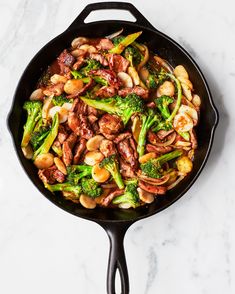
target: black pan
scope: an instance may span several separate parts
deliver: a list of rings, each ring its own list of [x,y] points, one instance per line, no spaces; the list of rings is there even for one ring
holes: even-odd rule
[[[115,274],[117,269],[119,269],[121,280],[122,294],[129,294],[129,281],[123,245],[124,236],[128,228],[135,222],[141,219],[151,216],[168,207],[185,194],[195,181],[204,167],[209,155],[211,149],[215,129],[218,122],[218,113],[213,102],[208,86],[204,77],[198,66],[189,54],[178,44],[167,36],[155,29],[141,13],[131,3],[115,2],[102,2],[88,5],[68,28],[67,30],[55,38],[47,44],[39,51],[26,68],[19,82],[15,93],[11,111],[8,118],[8,124],[13,140],[18,157],[26,173],[43,195],[59,207],[70,213],[82,218],[96,222],[104,228],[108,235],[110,240],[110,250],[107,281],[107,294],[115,294]],[[168,192],[166,196],[157,198],[157,201],[150,205],[133,210],[110,209],[98,208],[94,210],[89,210],[66,200],[61,195],[54,195],[44,188],[43,183],[39,180],[35,166],[23,156],[20,145],[21,141],[23,125],[25,121],[25,115],[22,110],[22,106],[25,100],[27,100],[34,88],[38,79],[42,73],[47,67],[59,54],[63,49],[69,47],[72,40],[77,36],[98,37],[105,36],[124,27],[125,34],[142,30],[143,33],[139,40],[147,43],[151,50],[156,52],[161,56],[167,60],[174,66],[180,64],[184,65],[190,74],[190,78],[198,94],[202,99],[200,123],[197,130],[199,147],[196,153],[193,172],[186,178],[175,188]],[[84,20],[91,12],[99,9],[116,9],[127,10],[136,18],[136,22],[107,20],[108,21],[99,21],[85,24]]]

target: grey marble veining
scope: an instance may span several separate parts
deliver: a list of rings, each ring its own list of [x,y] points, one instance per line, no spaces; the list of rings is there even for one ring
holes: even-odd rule
[[[157,215],[134,224],[128,231],[125,240],[125,246],[130,278],[131,294],[181,293],[200,294],[235,294],[235,190],[234,169],[235,159],[234,144],[235,123],[233,107],[235,107],[234,91],[235,63],[235,35],[234,0],[220,1],[193,1],[179,0],[153,1],[131,1],[144,14],[155,27],[167,34],[177,41],[193,56],[205,75],[220,113],[220,121],[209,160],[199,179],[186,195],[172,206]],[[17,160],[6,125],[6,119],[17,83],[25,67],[40,48],[59,33],[65,30],[89,1],[30,0],[0,0],[0,163],[0,293],[9,294],[22,293],[26,294],[57,293],[105,294],[106,271],[108,258],[109,242],[102,229],[95,224],[72,216],[59,209],[40,195],[28,179]],[[109,12],[103,11],[103,18],[110,18]],[[122,17],[122,13],[118,12],[117,17]],[[91,20],[97,18],[93,14]]]

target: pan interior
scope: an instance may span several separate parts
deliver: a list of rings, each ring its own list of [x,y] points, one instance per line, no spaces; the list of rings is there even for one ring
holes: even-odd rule
[[[149,216],[167,207],[177,200],[186,192],[196,179],[206,160],[212,143],[213,131],[216,120],[216,113],[211,102],[210,93],[200,72],[193,61],[186,52],[173,41],[166,36],[156,31],[140,27],[136,24],[120,21],[105,21],[81,25],[77,29],[66,31],[54,39],[42,48],[29,64],[24,73],[18,85],[15,95],[12,110],[9,119],[9,126],[12,133],[15,146],[18,156],[26,172],[37,188],[50,200],[55,204],[68,212],[78,216],[96,221],[119,221],[130,220],[130,221]],[[164,196],[158,196],[155,202],[148,206],[141,207],[135,210],[126,210],[97,208],[94,210],[88,210],[78,205],[66,200],[58,194],[54,195],[43,187],[43,183],[39,180],[35,166],[23,156],[20,146],[23,126],[25,118],[22,108],[24,101],[28,99],[35,86],[37,81],[42,73],[47,67],[59,54],[64,49],[69,47],[72,40],[77,36],[98,37],[105,36],[120,29],[124,27],[124,34],[142,30],[144,31],[139,41],[146,42],[151,50],[170,62],[174,66],[181,64],[185,66],[189,72],[190,78],[198,94],[202,99],[200,123],[197,129],[198,142],[199,146],[197,150],[192,173],[174,189],[170,191]]]

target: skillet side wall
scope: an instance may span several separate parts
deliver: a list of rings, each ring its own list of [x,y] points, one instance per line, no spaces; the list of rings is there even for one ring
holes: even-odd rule
[[[114,221],[134,221],[151,215],[158,212],[172,204],[184,194],[196,180],[208,157],[212,142],[214,129],[217,121],[217,115],[211,101],[209,90],[200,72],[191,57],[176,43],[162,33],[144,28],[132,23],[121,21],[103,21],[86,24],[80,26],[75,30],[68,30],[61,34],[46,45],[39,51],[26,68],[17,87],[15,94],[11,112],[9,116],[8,122],[13,138],[15,147],[20,161],[25,171],[35,185],[48,199],[61,208],[74,215],[99,222]],[[196,153],[196,159],[194,163],[194,168],[191,174],[172,191],[169,191],[166,196],[158,198],[156,202],[147,207],[142,207],[135,210],[130,210],[108,209],[98,208],[95,210],[88,210],[66,200],[60,195],[54,195],[44,188],[43,183],[38,179],[37,170],[31,162],[24,158],[20,146],[23,126],[26,118],[22,108],[24,101],[28,99],[42,73],[47,67],[60,53],[64,48],[68,48],[72,40],[77,36],[98,37],[102,37],[124,27],[124,35],[133,32],[143,30],[143,33],[139,40],[146,43],[153,52],[157,53],[163,58],[167,60],[174,66],[181,64],[185,66],[189,74],[197,94],[202,98],[201,116],[199,125],[197,131],[199,147]]]

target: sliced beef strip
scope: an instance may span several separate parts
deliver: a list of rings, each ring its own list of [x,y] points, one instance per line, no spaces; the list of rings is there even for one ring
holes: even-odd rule
[[[80,143],[77,143],[74,149],[75,149],[74,152],[73,164],[76,164],[74,165],[78,164],[80,159],[81,159],[81,155],[82,155],[86,148],[86,140],[83,138],[81,138],[79,142]]]
[[[73,157],[73,153],[72,151],[75,144],[77,140],[77,135],[75,133],[71,133],[65,142],[63,143],[62,148],[63,156],[62,154],[62,159],[66,166],[68,166],[72,163]]]
[[[100,119],[98,123],[99,123],[100,131],[107,139],[114,139],[117,135],[123,128],[124,126],[122,121],[119,116],[108,114],[104,114]]]
[[[103,140],[102,140],[99,148],[102,154],[106,157],[110,156],[117,153],[114,143],[112,141],[105,139]]]
[[[138,162],[136,158],[135,159],[134,151],[130,145],[130,143],[128,139],[125,139],[119,143],[118,144],[117,146],[118,150],[119,153],[126,162],[130,164],[131,168],[134,170],[136,170],[138,166]]]

